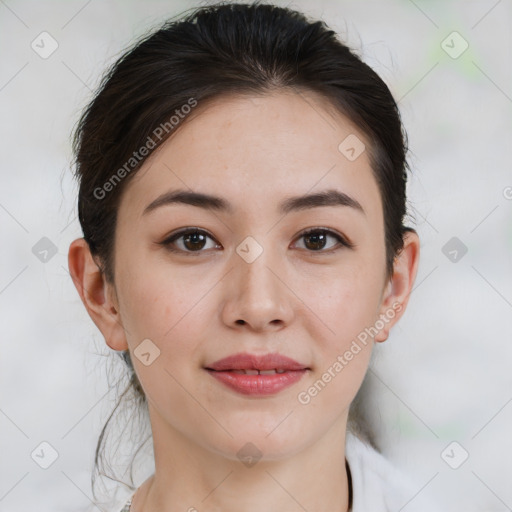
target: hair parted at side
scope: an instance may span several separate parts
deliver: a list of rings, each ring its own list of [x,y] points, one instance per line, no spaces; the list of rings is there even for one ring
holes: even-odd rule
[[[73,141],[76,175],[79,182],[78,214],[84,237],[107,280],[114,283],[114,239],[118,206],[124,188],[154,149],[158,147],[186,121],[192,99],[197,105],[231,94],[259,95],[282,91],[312,91],[324,97],[334,108],[353,122],[370,142],[367,152],[382,199],[386,247],[386,274],[390,278],[395,257],[403,249],[404,217],[406,213],[407,141],[396,102],[384,81],[330,30],[323,21],[311,21],[302,13],[283,7],[265,4],[221,3],[198,8],[171,20],[136,43],[120,57],[105,75],[96,94],[78,122]],[[129,382],[114,410],[113,415],[130,390],[144,405],[145,397],[127,352],[119,353],[128,367]],[[105,436],[112,414],[102,430],[96,451],[95,470],[102,463]],[[356,430],[357,423],[351,406],[350,426]],[[172,115],[179,121],[170,127]]]

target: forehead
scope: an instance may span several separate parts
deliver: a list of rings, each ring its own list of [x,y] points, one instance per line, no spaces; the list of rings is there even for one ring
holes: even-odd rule
[[[361,203],[366,203],[365,209],[378,215],[380,207],[380,195],[370,165],[367,142],[363,133],[346,117],[337,111],[324,97],[309,92],[282,92],[255,96],[227,96],[199,104],[170,137],[146,162],[130,182],[123,195],[128,196],[130,204],[137,204],[140,211],[157,195],[174,188],[187,189],[207,193],[213,190],[245,209],[256,200],[259,205],[280,201],[284,197],[335,188],[356,198]],[[345,140],[358,152],[367,146],[357,158],[352,158],[353,152],[347,154]]]

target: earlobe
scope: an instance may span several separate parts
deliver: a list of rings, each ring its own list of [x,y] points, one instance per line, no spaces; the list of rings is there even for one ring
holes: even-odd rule
[[[108,346],[115,350],[127,350],[128,347],[124,330],[119,313],[113,284],[107,282],[103,273],[94,259],[87,243],[84,239],[80,238],[71,243],[68,254],[68,260],[69,270],[74,284],[86,309],[94,323],[102,333]]]
[[[393,273],[388,283],[384,292],[379,313],[379,317],[385,325],[375,337],[374,340],[378,342],[383,342],[388,338],[390,330],[404,313],[413,287],[416,276],[419,263],[420,242],[416,231],[410,228],[403,234],[404,246],[395,259]]]

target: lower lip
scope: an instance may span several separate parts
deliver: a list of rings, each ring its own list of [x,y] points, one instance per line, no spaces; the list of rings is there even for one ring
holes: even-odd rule
[[[266,396],[275,394],[299,381],[307,371],[307,369],[288,371],[279,374],[263,375],[250,375],[237,373],[230,371],[219,371],[207,370],[212,376],[233,390],[244,395],[259,396]]]

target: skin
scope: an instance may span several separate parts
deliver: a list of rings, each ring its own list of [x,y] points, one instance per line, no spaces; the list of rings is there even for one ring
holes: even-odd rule
[[[383,342],[405,310],[419,263],[419,239],[415,232],[408,233],[389,280],[385,276],[385,240],[381,197],[365,151],[351,162],[337,148],[349,134],[355,134],[369,147],[361,131],[314,93],[281,92],[259,96],[223,98],[197,107],[196,111],[147,161],[122,192],[116,229],[114,284],[106,281],[82,238],[70,245],[69,266],[74,282],[90,315],[112,350],[130,350],[135,369],[148,399],[155,454],[155,474],[138,489],[132,511],[258,511],[348,510],[348,483],[344,460],[348,409],[364,378],[375,342]],[[202,367],[236,352],[284,354],[310,367],[301,381],[274,395],[258,398],[238,394],[215,380]],[[301,404],[296,396],[314,384],[366,327],[370,327],[397,302],[402,306],[378,333],[308,404]],[[165,205],[143,215],[144,208],[164,192],[179,188],[221,196],[232,204],[233,214],[182,204]],[[287,198],[327,189],[342,191],[360,203],[365,213],[348,206],[322,206],[280,215],[278,205]],[[177,239],[174,253],[160,243],[174,231],[192,225],[210,234],[204,248]],[[327,228],[349,239],[356,247],[346,248],[330,235],[321,250],[311,250],[312,241],[300,235],[306,228]],[[254,238],[264,251],[249,264],[235,250],[248,235]],[[147,367],[133,352],[147,338],[160,350],[160,355]],[[255,466],[245,467],[236,454],[249,441],[263,454]]]

